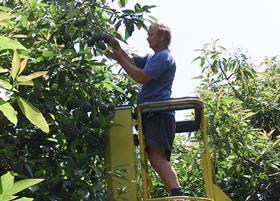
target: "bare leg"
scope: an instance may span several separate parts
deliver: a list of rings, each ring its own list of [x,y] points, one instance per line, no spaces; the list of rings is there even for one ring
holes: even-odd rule
[[[152,148],[149,148],[148,154],[150,162],[152,166],[159,176],[165,186],[166,189],[170,194],[171,190],[171,189],[180,187],[180,186],[176,172],[169,162],[166,158],[166,154],[164,150]]]

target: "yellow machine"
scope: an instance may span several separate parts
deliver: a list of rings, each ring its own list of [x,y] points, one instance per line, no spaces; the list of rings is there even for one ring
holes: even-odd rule
[[[132,117],[132,108],[128,106],[116,108],[113,122],[117,125],[111,128],[106,135],[106,166],[108,178],[108,185],[111,201],[164,201],[183,200],[188,201],[192,200],[199,201],[231,201],[231,199],[219,188],[215,182],[215,176],[210,157],[210,154],[208,149],[207,122],[207,118],[204,113],[203,104],[198,98],[189,97],[187,98],[180,98],[163,101],[153,102],[147,102],[137,106],[137,117],[138,135],[133,134],[137,131],[134,130],[135,123]],[[200,130],[203,137],[203,146],[202,163],[205,187],[206,193],[205,197],[178,196],[171,197],[157,198],[151,198],[150,194],[152,190],[151,182],[148,171],[148,165],[144,145],[144,137],[142,133],[142,128],[141,113],[150,111],[153,112],[157,111],[180,110],[188,110],[190,109],[194,110],[195,115],[194,120],[176,121],[176,132],[178,133],[195,131]],[[138,137],[140,146],[137,144]]]

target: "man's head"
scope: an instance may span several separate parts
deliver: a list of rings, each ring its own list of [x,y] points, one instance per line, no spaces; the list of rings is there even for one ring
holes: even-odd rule
[[[147,39],[149,43],[151,48],[156,51],[157,50],[163,47],[168,47],[171,41],[171,32],[169,27],[161,23],[155,23],[151,25],[148,31],[148,37]]]

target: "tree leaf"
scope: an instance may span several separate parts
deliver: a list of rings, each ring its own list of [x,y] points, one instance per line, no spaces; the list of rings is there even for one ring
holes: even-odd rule
[[[5,73],[9,72],[9,70],[2,67],[0,67],[0,75],[1,73]]]
[[[45,119],[40,111],[34,106],[23,98],[22,97],[18,97],[17,100],[19,106],[22,112],[32,124],[36,125],[39,128],[44,132],[47,133],[49,133],[49,127]]]
[[[11,15],[9,13],[3,12],[0,11],[0,21],[3,21],[11,18]]]
[[[152,8],[158,7],[155,5],[144,5],[142,8],[142,12],[151,12],[149,10]]]
[[[15,183],[14,184],[12,188],[12,195],[13,195],[27,188],[43,181],[45,179],[24,179],[26,180],[22,180]]]
[[[121,25],[122,21],[120,19],[115,25],[115,30],[118,30]]]
[[[8,90],[11,90],[13,87],[10,83],[4,80],[0,79],[0,87]]]
[[[28,36],[23,34],[17,34],[13,35],[13,38],[28,38]]]
[[[29,81],[18,81],[17,83],[18,85],[29,86],[34,86],[34,82],[31,80],[27,80]]]
[[[218,66],[218,62],[216,59],[210,67],[213,73],[216,74],[218,73],[217,64]]]
[[[155,22],[159,20],[155,17],[151,15],[149,17],[151,21],[151,22]]]
[[[15,17],[15,15],[11,15],[10,13],[2,12],[0,10],[0,26],[2,26],[7,27],[8,23],[11,18]]]
[[[257,113],[253,112],[252,112],[245,113],[245,116],[241,118],[243,119],[241,119],[242,121],[247,119],[255,115]]]
[[[231,153],[231,148],[230,143],[226,141],[225,144],[225,149],[227,158]]]
[[[26,82],[42,76],[44,76],[49,72],[45,71],[39,71],[32,73],[26,76],[24,75],[18,77],[18,81],[21,82]]]
[[[14,53],[12,62],[12,66],[11,73],[13,80],[16,78],[20,69],[20,58],[17,50],[14,50]]]
[[[18,74],[20,75],[23,71],[27,65],[28,60],[26,58],[24,59],[20,62],[20,69]]]
[[[8,12],[11,12],[12,10],[12,9],[8,7],[0,6],[0,10]]]
[[[21,44],[17,41],[3,36],[0,36],[0,50],[7,49],[25,49],[26,51],[26,48]]]
[[[9,121],[15,125],[17,124],[17,113],[14,109],[10,104],[10,103],[3,101],[5,100],[0,99],[0,110]]]
[[[141,10],[141,5],[138,3],[136,3],[134,7],[134,9],[136,12],[140,12]]]
[[[12,176],[10,172],[7,172],[7,173],[1,176],[0,180],[2,193],[0,195],[0,200],[6,200],[12,196],[12,189],[14,181],[14,176]]]
[[[55,52],[50,50],[44,50],[42,53],[43,56],[47,57],[51,57],[55,56]]]
[[[7,22],[0,21],[0,26],[7,27]]]
[[[104,89],[105,87],[108,91],[112,91],[113,89],[123,94],[125,94],[125,93],[122,88],[121,88],[114,83],[112,82],[108,79],[107,79],[102,82]]]
[[[16,199],[15,201],[33,201],[33,198],[21,197],[23,198]]]
[[[127,5],[128,0],[118,0],[118,5],[121,7],[125,7],[126,3]]]
[[[225,96],[221,98],[221,102],[224,104],[229,104],[233,103],[240,104],[242,103],[242,101],[234,97],[226,96]]]

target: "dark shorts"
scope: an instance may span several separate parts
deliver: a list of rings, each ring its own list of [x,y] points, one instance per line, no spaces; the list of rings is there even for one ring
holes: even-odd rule
[[[156,148],[160,149],[165,150],[166,154],[167,160],[170,161],[170,158],[172,149],[172,145],[174,140],[175,134],[175,119],[174,115],[163,113],[146,113],[142,115],[143,127],[143,131],[145,139],[145,147],[147,151],[151,148]]]

